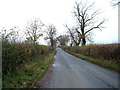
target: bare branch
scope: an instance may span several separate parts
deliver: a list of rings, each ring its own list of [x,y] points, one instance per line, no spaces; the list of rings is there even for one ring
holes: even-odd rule
[[[100,29],[104,27],[100,26],[106,21],[104,20],[102,21],[98,24],[98,25],[93,27],[85,32],[85,34],[86,34],[91,31],[95,29],[99,29],[102,30]]]
[[[44,32],[48,35],[45,37],[45,40],[48,40],[49,38],[50,42],[50,43],[52,47],[56,45],[56,43],[54,42],[56,42],[55,38],[56,34],[56,27],[54,25],[50,24],[47,28],[48,29]]]
[[[80,44],[81,40],[81,33],[77,30],[80,28],[74,28],[70,29],[67,25],[68,24],[64,25],[68,30],[71,38],[72,40],[75,44],[76,45],[78,46]],[[76,33],[77,32],[79,33]]]
[[[73,13],[76,18],[77,22],[77,25],[79,25],[79,27],[77,26],[76,30],[75,28],[76,33],[78,33],[77,37],[81,37],[82,39],[83,45],[85,45],[86,41],[86,36],[85,35],[91,31],[95,29],[100,29],[100,31],[102,27],[103,29],[103,26],[102,26],[105,21],[106,20],[101,21],[97,26],[96,23],[96,18],[98,15],[99,14],[100,14],[99,10],[92,10],[94,9],[93,5],[94,7],[94,3],[93,3],[89,5],[86,4],[88,3],[84,3],[81,1],[80,3],[76,3],[75,5],[74,12]],[[93,27],[90,27],[91,26]],[[69,30],[70,32],[70,29]]]
[[[39,20],[36,19],[34,20],[31,22],[30,22],[26,28],[25,34],[26,34],[28,42],[32,43],[36,43],[39,38],[39,37],[43,35],[42,32],[42,27],[45,25]]]

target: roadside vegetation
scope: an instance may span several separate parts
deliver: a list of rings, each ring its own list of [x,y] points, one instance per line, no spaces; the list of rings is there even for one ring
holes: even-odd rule
[[[55,25],[51,24],[46,25],[39,19],[38,18],[30,21],[26,24],[28,25],[21,29],[18,27],[14,27],[9,29],[5,29],[5,27],[2,28],[0,34],[0,45],[2,42],[2,49],[0,53],[2,53],[2,69],[0,73],[1,74],[2,72],[2,82],[3,88],[31,88],[36,87],[36,83],[45,73],[48,69],[49,67],[52,63],[54,59],[55,51],[56,46],[60,46],[61,48],[69,53],[81,58],[97,64],[111,69],[116,70],[120,69],[119,64],[118,65],[120,58],[120,46],[117,44],[96,45],[86,45],[87,42],[93,43],[92,32],[97,29],[100,30],[104,28],[104,24],[107,20],[104,18],[99,17],[100,11],[94,7],[94,3],[88,3],[81,0],[81,2],[75,2],[75,4],[72,13],[76,21],[73,25],[69,26],[66,22],[64,25],[67,30],[65,31],[68,32],[61,35],[57,36],[57,29]],[[44,43],[41,39],[41,37],[44,38]],[[42,45],[46,43],[48,44],[46,45]],[[100,18],[102,19],[97,19]]]
[[[69,46],[64,46],[61,48],[71,54],[83,59],[99,65],[104,67],[107,68],[117,71],[120,70],[120,65],[119,67],[120,59],[120,45],[118,44],[105,44],[101,45],[94,45],[78,46],[71,46],[73,47]]]
[[[33,20],[35,21],[30,22],[26,28],[24,34],[25,36],[25,40],[22,41],[21,38],[24,38],[24,36],[20,35],[20,29],[19,29],[16,27],[11,28],[10,30],[6,30],[4,27],[2,30],[2,32],[0,32],[0,43],[2,43],[2,88],[30,88],[37,87],[36,84],[45,73],[51,65],[53,63],[55,52],[55,44],[51,44],[53,42],[48,41],[50,44],[49,46],[45,45],[40,45],[38,42],[39,38],[43,36],[42,27],[44,26],[41,21],[37,20]],[[54,39],[54,36],[53,37]]]
[[[3,74],[2,72],[3,78],[2,76],[3,82],[3,88],[15,88],[15,87],[19,88],[30,87],[34,87],[36,82],[42,77],[47,70],[49,66],[50,66],[54,59],[55,49],[56,48],[52,48],[49,46],[36,45],[24,44],[25,43],[17,44],[13,44],[3,43],[2,52],[2,68]]]

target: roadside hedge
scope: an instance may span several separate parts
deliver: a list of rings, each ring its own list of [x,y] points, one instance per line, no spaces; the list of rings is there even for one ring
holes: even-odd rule
[[[21,66],[28,62],[33,60],[34,57],[41,56],[41,57],[48,54],[49,52],[50,54],[50,50],[51,52],[53,48],[48,46],[34,44],[33,46],[33,44],[21,43],[12,44],[3,42],[2,45],[2,70],[3,74],[7,74],[9,72],[15,74]]]
[[[67,46],[61,47],[65,50],[67,50],[71,52],[78,53],[79,55],[79,53],[83,55],[98,59],[104,60],[108,60],[108,61],[112,62],[116,61],[115,62],[120,60],[120,44],[104,44],[100,45],[93,45],[79,46],[75,46],[69,47],[71,46]]]

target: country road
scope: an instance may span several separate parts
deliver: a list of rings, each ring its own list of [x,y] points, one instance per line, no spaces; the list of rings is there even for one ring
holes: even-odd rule
[[[61,49],[59,48],[55,49],[57,50],[57,55],[56,53],[55,59],[52,70],[50,77],[50,80],[48,85],[47,88],[118,88],[118,75],[117,73],[103,68],[91,63],[84,60],[80,59],[65,52]]]

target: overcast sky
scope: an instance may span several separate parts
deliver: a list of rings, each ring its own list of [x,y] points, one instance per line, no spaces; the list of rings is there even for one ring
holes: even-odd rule
[[[71,13],[75,4],[75,1],[79,1],[78,2],[81,0],[0,0],[0,28],[3,27],[10,28],[16,26],[17,26],[22,29],[26,27],[27,22],[31,20],[36,18],[40,18],[40,19],[43,23],[48,25],[50,23],[54,24],[56,26],[58,34],[63,34],[66,32],[66,28],[62,25],[66,23],[70,26],[72,26],[74,21],[73,20],[73,14]],[[95,2],[95,8],[101,9],[102,13],[101,15],[102,17],[98,19],[100,19],[103,17],[107,17],[108,19],[108,21],[103,25],[107,28],[104,28],[102,31],[98,30],[95,31],[93,36],[95,44],[96,43],[111,43],[118,42],[118,11],[117,7],[115,8],[110,5],[111,0],[87,0],[90,2]],[[45,43],[42,39],[41,42],[43,44]]]

